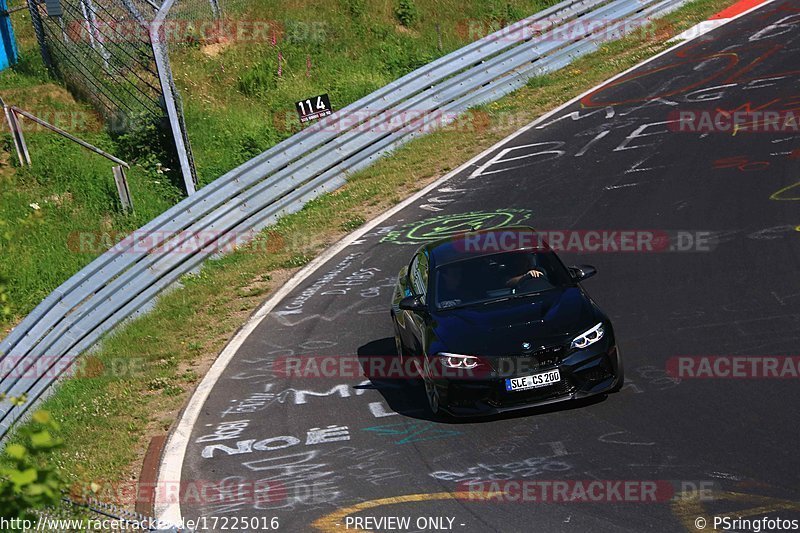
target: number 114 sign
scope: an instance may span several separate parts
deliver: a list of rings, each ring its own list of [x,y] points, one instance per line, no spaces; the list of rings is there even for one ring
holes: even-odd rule
[[[295,103],[301,124],[332,114],[332,111],[328,94],[322,94]]]

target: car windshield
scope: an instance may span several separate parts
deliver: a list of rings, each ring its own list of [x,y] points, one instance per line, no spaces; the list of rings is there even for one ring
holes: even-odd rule
[[[446,264],[437,268],[435,274],[435,304],[438,309],[443,310],[468,305],[491,302],[495,300],[528,295],[572,284],[568,271],[552,251],[515,251],[477,257]]]

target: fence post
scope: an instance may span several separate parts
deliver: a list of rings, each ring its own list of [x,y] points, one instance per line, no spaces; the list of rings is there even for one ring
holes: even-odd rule
[[[103,35],[99,31],[97,25],[96,11],[92,0],[81,0],[81,7],[84,18],[86,22],[86,27],[89,34],[90,42],[92,48],[98,51],[103,59],[104,66],[107,72],[109,68],[108,60],[110,55],[106,49],[103,40]]]
[[[221,16],[221,12],[218,0],[209,0],[210,5],[215,19],[219,19]]]
[[[114,178],[119,195],[123,211],[126,213],[133,210],[133,206],[127,179],[124,168],[120,165],[113,166],[113,172]]]
[[[44,64],[51,73],[55,74],[54,66],[46,42],[40,13],[37,2],[30,0],[27,4],[31,17],[32,24],[35,32]]]
[[[167,113],[176,149],[187,194],[190,195],[196,193],[196,177],[191,159],[189,141],[178,110],[176,95],[169,61],[167,45],[162,40],[162,26],[175,0],[165,0],[149,28],[151,44]]]
[[[19,135],[14,121],[13,114],[8,105],[7,105],[0,96],[0,104],[2,106],[8,127],[14,143],[19,162],[21,167],[25,165],[25,161],[23,158],[23,149]]]
[[[121,0],[121,2],[128,12],[135,20],[141,24],[146,27],[149,22],[145,16],[141,13],[131,0]]]
[[[16,63],[19,57],[16,39],[9,15],[7,1],[5,0],[0,0],[0,8],[3,13],[0,17],[0,39],[2,39],[2,43],[0,43],[0,71]]]
[[[21,167],[26,165],[30,166],[32,163],[23,132],[16,114],[13,109],[5,105],[3,105],[15,145],[19,159]]]

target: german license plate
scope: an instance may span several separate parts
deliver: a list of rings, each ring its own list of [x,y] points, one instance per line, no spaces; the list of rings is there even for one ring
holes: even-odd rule
[[[560,371],[557,369],[552,370],[527,376],[505,379],[506,391],[517,391],[543,387],[557,383],[561,380]]]

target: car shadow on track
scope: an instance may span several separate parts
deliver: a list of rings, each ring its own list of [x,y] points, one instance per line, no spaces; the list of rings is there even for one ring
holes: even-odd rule
[[[584,408],[605,401],[606,394],[589,398],[511,411],[502,414],[474,417],[435,416],[430,413],[421,378],[389,372],[390,377],[370,375],[365,369],[374,368],[374,358],[386,361],[397,356],[394,340],[391,336],[369,342],[360,347],[357,353],[365,378],[370,379],[370,384],[357,386],[355,388],[377,390],[382,396],[389,409],[404,417],[450,424],[483,423],[498,420],[535,416]]]

